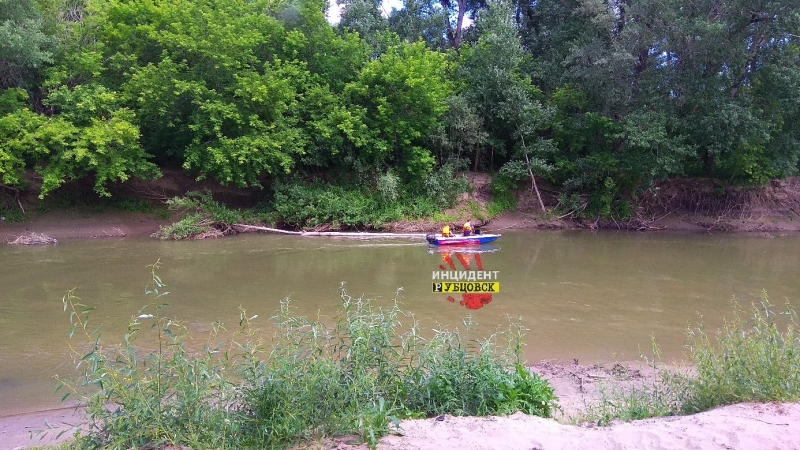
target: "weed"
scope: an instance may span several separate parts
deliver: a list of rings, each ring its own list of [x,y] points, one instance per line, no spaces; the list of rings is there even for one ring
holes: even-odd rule
[[[185,239],[204,234],[212,230],[211,224],[205,221],[205,218],[199,213],[193,213],[185,216],[179,221],[169,225],[160,226],[159,230],[151,236],[162,239],[173,239],[178,240]]]
[[[70,290],[63,302],[71,323],[70,338],[77,332],[86,343],[70,347],[82,372],[77,382],[62,381],[61,387],[87,405],[88,434],[77,441],[84,448],[149,448],[167,445],[197,448],[283,448],[307,439],[357,434],[373,449],[382,435],[399,431],[399,418],[448,414],[507,414],[519,411],[548,417],[556,405],[552,387],[520,364],[523,329],[516,323],[484,340],[466,339],[476,326],[469,318],[465,323],[465,331],[434,330],[431,338],[424,338],[418,322],[395,302],[387,307],[377,307],[368,300],[351,298],[342,287],[339,312],[333,325],[293,315],[288,298],[272,319],[276,330],[270,347],[255,339],[250,317],[241,310],[239,336],[246,336],[246,343],[208,344],[199,352],[190,352],[184,347],[190,336],[183,323],[165,316],[164,284],[157,275],[158,263],[151,266],[151,282],[146,290],[152,304],[132,318],[120,345],[104,347],[99,329],[92,330],[87,322],[92,309],[86,306]],[[144,337],[154,349],[149,351],[135,344]],[[216,339],[222,324],[214,324],[211,339]]]
[[[619,389],[604,390],[598,402],[588,405],[586,411],[576,419],[582,422],[594,422],[604,426],[615,420],[629,421],[643,418],[702,412],[718,406],[744,402],[800,401],[800,341],[797,337],[798,321],[796,313],[788,304],[783,312],[776,314],[766,292],[762,292],[760,304],[752,306],[750,317],[745,320],[743,311],[737,302],[733,302],[733,316],[716,335],[716,344],[708,335],[702,325],[688,331],[687,347],[693,374],[686,370],[671,370],[657,367],[661,355],[653,342],[654,359],[647,362],[657,369],[658,377],[652,384],[625,390]]]
[[[124,197],[113,197],[109,199],[110,206],[119,210],[133,212],[142,212],[146,213],[153,212],[153,207],[147,200],[141,199],[136,199],[122,196]]]
[[[12,208],[8,209],[0,208],[0,222],[21,222],[25,220],[25,214],[21,210]]]
[[[237,223],[246,223],[251,220],[251,214],[244,214],[237,210],[229,210],[223,205],[213,200],[210,191],[201,192],[189,192],[183,197],[175,197],[167,201],[167,205],[170,210],[193,211],[187,214],[179,221],[170,225],[162,226],[151,236],[163,239],[201,239],[207,237],[217,237],[233,233],[232,226]]]
[[[159,208],[154,211],[154,215],[156,219],[163,220],[169,219],[170,218],[172,214],[168,209],[164,208]]]
[[[689,347],[697,377],[692,383],[691,396],[687,398],[683,408],[685,412],[694,412],[707,410],[716,406],[748,401],[761,402],[800,401],[800,342],[797,338],[798,321],[796,312],[788,306],[777,316],[766,292],[762,292],[760,304],[752,306],[750,319],[745,319],[738,303],[733,303],[733,317],[716,336],[717,346],[713,345],[702,327],[689,331]],[[785,325],[785,331],[781,331],[780,322]]]
[[[518,181],[506,175],[499,174],[493,178],[488,187],[492,195],[492,199],[487,205],[487,210],[490,217],[494,217],[506,211],[516,211],[518,206],[516,197],[514,191],[517,187]]]

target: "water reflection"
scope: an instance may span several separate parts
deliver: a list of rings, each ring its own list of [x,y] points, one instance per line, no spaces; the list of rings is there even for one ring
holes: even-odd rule
[[[459,305],[472,310],[479,309],[492,302],[494,293],[499,292],[499,283],[498,279],[499,271],[491,270],[491,264],[485,267],[483,254],[499,252],[500,248],[495,245],[488,244],[477,247],[464,248],[454,247],[428,246],[428,254],[439,254],[441,261],[438,265],[438,271],[433,270],[433,292],[443,294],[452,292],[456,295],[460,296]],[[445,298],[452,303],[456,303],[456,298],[451,294]],[[437,271],[439,282],[436,283]],[[463,291],[457,293],[453,291]]]

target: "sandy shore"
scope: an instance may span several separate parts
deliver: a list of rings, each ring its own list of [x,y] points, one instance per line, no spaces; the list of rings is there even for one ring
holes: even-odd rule
[[[443,421],[428,420],[401,422],[406,435],[402,437],[388,436],[381,440],[378,450],[427,450],[448,449],[471,450],[527,450],[584,449],[602,450],[685,449],[790,450],[800,448],[800,403],[782,404],[742,404],[721,408],[691,416],[644,420],[602,428],[586,428],[559,424],[552,420],[518,414],[503,418],[446,417]]]
[[[48,445],[69,440],[72,436],[72,430],[79,425],[82,419],[81,413],[73,407],[68,407],[8,416],[0,416],[0,450],[18,449]],[[64,432],[60,437],[57,435]]]
[[[648,383],[654,379],[655,371],[635,365],[623,366],[616,363],[592,366],[544,361],[531,367],[554,386],[563,411],[553,420],[519,414],[506,417],[452,417],[401,421],[404,436],[391,435],[384,437],[377,448],[381,450],[432,450],[447,449],[470,450],[550,450],[561,449],[634,450],[683,449],[800,450],[800,403],[760,404],[741,404],[723,407],[695,415],[644,420],[601,427],[569,425],[569,417],[581,410],[584,404],[598,398],[600,387],[630,383]],[[76,425],[80,423],[80,412],[71,407],[0,418],[0,450],[8,450],[47,445],[69,439]],[[306,444],[302,448],[352,450],[366,450],[368,446],[355,444],[355,436]],[[46,434],[30,434],[36,430],[45,430]],[[56,438],[60,431],[66,431],[60,438]]]

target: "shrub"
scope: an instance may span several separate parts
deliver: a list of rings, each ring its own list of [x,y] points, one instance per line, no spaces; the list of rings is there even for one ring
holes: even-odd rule
[[[276,184],[273,204],[270,210],[271,219],[298,228],[312,228],[320,226],[329,226],[335,229],[364,227],[371,228],[380,228],[390,222],[431,216],[448,205],[447,200],[453,196],[452,192],[441,191],[441,174],[437,171],[429,180],[438,180],[427,184],[421,189],[414,190],[407,186],[403,188],[397,184],[399,179],[390,173],[380,177],[377,191],[373,191],[353,185],[338,185],[317,181],[306,183],[295,180]],[[451,183],[459,191],[460,182],[455,181]]]
[[[158,231],[152,234],[151,237],[155,237],[163,240],[170,239],[179,240],[191,238],[211,232],[212,228],[210,222],[206,221],[202,214],[198,213],[192,213],[185,216],[177,222],[167,225],[160,226]]]
[[[156,273],[157,263],[151,266],[151,282],[144,293],[152,298],[151,304],[138,312],[131,320],[120,344],[108,348],[102,343],[100,328],[89,328],[89,316],[93,309],[83,305],[71,290],[62,300],[71,322],[70,339],[76,331],[85,341],[83,345],[70,346],[81,374],[76,382],[62,381],[60,388],[68,390],[61,400],[75,394],[86,407],[87,435],[79,440],[80,448],[151,448],[166,444],[185,445],[195,448],[235,448],[241,424],[236,418],[237,394],[235,379],[228,373],[233,365],[226,352],[221,352],[220,346],[206,345],[201,352],[189,352],[184,346],[190,335],[182,323],[162,315],[166,304],[160,302],[169,293],[162,290],[165,286]],[[147,352],[135,344],[143,338],[154,342],[155,349]]]
[[[467,339],[475,324],[468,319],[464,331],[437,330],[427,339],[412,314],[401,310],[396,301],[388,307],[377,307],[368,300],[351,298],[342,287],[340,308],[333,325],[293,315],[288,298],[273,319],[276,331],[268,352],[261,341],[254,339],[250,321],[254,320],[241,310],[239,337],[245,336],[245,343],[209,343],[195,353],[185,347],[190,335],[181,322],[164,316],[164,284],[156,273],[158,263],[151,266],[151,282],[146,291],[153,302],[133,317],[120,345],[104,347],[99,330],[88,327],[90,311],[71,291],[63,299],[71,322],[70,338],[77,331],[87,342],[71,347],[81,375],[76,382],[62,381],[62,387],[87,405],[88,433],[77,442],[85,448],[149,448],[168,445],[198,448],[284,448],[302,440],[357,433],[374,449],[378,438],[398,428],[399,418],[446,414],[507,414],[519,411],[548,417],[557,403],[551,386],[521,365],[519,358],[523,335],[517,324],[484,340]],[[150,351],[136,344],[148,332]],[[222,325],[215,322],[210,339],[216,339]]]
[[[179,221],[170,225],[160,226],[159,230],[150,236],[163,239],[202,239],[208,237],[216,237],[233,233],[231,226],[237,223],[246,223],[250,221],[253,214],[246,214],[236,210],[229,210],[223,205],[213,200],[210,191],[202,192],[188,192],[184,197],[177,197],[167,200],[167,205],[170,210],[191,211]]]
[[[144,212],[148,213],[153,211],[152,205],[147,200],[141,199],[136,199],[128,197],[111,197],[109,200],[110,206],[119,210],[133,212]]]
[[[366,192],[356,188],[347,188],[317,181],[309,184],[296,181],[276,185],[273,207],[274,215],[281,221],[287,225],[302,228],[310,228],[325,224],[337,223],[341,227],[371,226],[377,227],[383,224],[387,219],[392,220],[391,214],[386,214],[392,210],[385,207],[383,202],[379,200],[379,195]]]
[[[594,422],[603,425],[615,420],[625,421],[653,417],[702,412],[718,406],[744,402],[800,401],[800,341],[797,337],[798,321],[796,312],[788,305],[782,313],[776,315],[766,292],[762,292],[760,304],[752,306],[750,319],[745,319],[741,307],[734,300],[732,317],[716,335],[716,342],[712,342],[702,325],[689,330],[687,347],[693,371],[659,368],[657,379],[650,385],[629,389],[603,390],[600,401],[589,405],[586,410],[577,420]],[[653,344],[655,362],[660,359],[657,347]]]
[[[691,357],[697,376],[692,382],[690,396],[683,405],[683,411],[689,413],[707,410],[716,406],[742,402],[800,401],[800,341],[797,336],[798,322],[796,312],[788,306],[777,316],[766,292],[762,292],[760,304],[752,306],[750,319],[745,319],[738,303],[734,302],[733,317],[716,336],[717,345],[713,345],[702,326],[689,332],[689,346]]]
[[[495,334],[486,341],[468,341],[460,331],[438,330],[431,339],[423,339],[419,325],[410,314],[401,310],[396,303],[386,308],[376,307],[368,300],[352,298],[341,290],[341,311],[335,326],[292,316],[288,302],[284,302],[276,319],[278,330],[272,352],[246,394],[250,420],[258,438],[253,444],[271,446],[288,435],[296,439],[309,437],[311,432],[327,435],[345,434],[357,430],[370,444],[371,436],[384,435],[399,418],[444,414],[469,415],[509,414],[518,411],[549,417],[556,402],[552,387],[519,364],[519,352],[522,336],[518,327],[512,326],[507,332]],[[475,324],[466,322],[467,331]],[[410,317],[411,324],[402,324]]]
[[[469,185],[465,176],[455,177],[455,164],[444,164],[438,169],[432,172],[426,179],[424,183],[424,188],[419,196],[433,203],[437,209],[442,209],[453,206],[460,194],[467,192]]]
[[[514,191],[517,189],[518,181],[505,174],[499,174],[492,179],[488,187],[492,195],[492,199],[487,206],[488,213],[490,217],[496,216],[506,211],[516,211],[517,207],[517,200]]]

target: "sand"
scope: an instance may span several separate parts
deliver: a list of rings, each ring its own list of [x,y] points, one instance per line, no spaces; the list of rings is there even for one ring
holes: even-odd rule
[[[561,424],[556,421],[518,414],[503,418],[445,417],[443,421],[431,420],[404,421],[400,423],[406,435],[384,437],[377,448],[383,450],[427,450],[448,449],[471,450],[535,450],[576,449],[612,450],[635,449],[740,449],[744,450],[773,449],[800,449],[800,403],[781,404],[740,404],[717,409],[691,416],[644,420],[601,428],[586,428]]]

